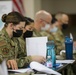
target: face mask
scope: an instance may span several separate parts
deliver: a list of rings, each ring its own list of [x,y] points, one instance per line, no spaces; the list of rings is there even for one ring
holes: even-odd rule
[[[67,29],[68,28],[68,24],[63,24],[62,27],[62,29]]]
[[[46,24],[45,27],[42,27],[41,30],[44,31],[49,29],[50,28],[50,24]]]
[[[51,29],[50,32],[55,32],[59,29],[56,27],[55,27]]]
[[[23,31],[24,30],[16,30],[16,32],[13,31],[13,37],[20,37],[22,35]]]
[[[23,35],[24,40],[25,38],[32,37],[33,33],[33,31],[26,31]]]

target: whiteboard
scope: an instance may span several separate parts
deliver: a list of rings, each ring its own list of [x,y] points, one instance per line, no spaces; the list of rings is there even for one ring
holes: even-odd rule
[[[0,30],[3,28],[4,24],[1,20],[1,18],[3,14],[7,14],[12,11],[12,1],[0,1]]]

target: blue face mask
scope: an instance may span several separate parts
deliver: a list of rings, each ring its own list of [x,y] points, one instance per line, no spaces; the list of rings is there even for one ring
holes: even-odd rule
[[[55,32],[59,29],[57,27],[55,27],[51,29],[50,28],[50,32]]]

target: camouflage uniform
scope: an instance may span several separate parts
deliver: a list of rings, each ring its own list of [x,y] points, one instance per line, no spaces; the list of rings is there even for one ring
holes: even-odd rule
[[[5,59],[7,60],[16,59],[18,66],[19,67],[23,67],[25,65],[30,63],[31,62],[30,59],[31,59],[29,55],[30,60],[29,58],[28,60],[28,57],[26,57],[25,53],[22,51],[19,45],[19,43],[17,39],[18,38],[9,38],[9,37],[5,29],[6,28],[3,28],[0,33],[0,58],[2,62],[4,58]]]
[[[45,31],[42,31],[40,32],[42,36],[47,36],[49,41],[51,40],[55,40],[52,34]]]
[[[42,36],[40,32],[35,29],[33,29],[33,37],[38,37]]]
[[[53,33],[52,34],[57,42],[57,48],[58,46],[57,54],[60,54],[60,51],[64,49],[65,49],[64,42],[65,41],[64,36],[61,30],[59,28],[58,31]]]
[[[47,36],[48,38],[48,40],[54,40],[54,37],[45,31],[40,31],[40,32],[35,29],[33,31],[33,37],[38,37]]]
[[[56,36],[53,35],[53,34],[46,31],[43,31],[41,32],[42,36],[47,36],[49,41],[54,40],[56,47],[56,53],[58,56],[60,52],[63,48],[64,47],[60,44],[62,44],[60,39],[58,40]]]
[[[65,39],[64,35],[60,29],[58,29],[57,32],[52,33],[56,40],[62,43],[60,44],[63,45],[64,48],[64,43]]]
[[[11,52],[15,50],[14,44],[13,41],[14,39],[11,40],[8,35],[6,31],[5,32],[5,28],[4,27],[0,33],[0,58],[3,62],[3,59],[14,59],[15,57],[15,55]],[[17,45],[16,42],[15,45]],[[18,50],[18,49],[17,48],[17,50]]]
[[[24,56],[22,57],[26,57],[25,63],[24,61],[22,62],[23,64],[26,63],[25,65],[27,65],[32,61],[31,56],[27,56],[26,47],[25,41],[23,37],[22,36],[18,38],[20,47],[21,49],[19,52],[19,57]]]

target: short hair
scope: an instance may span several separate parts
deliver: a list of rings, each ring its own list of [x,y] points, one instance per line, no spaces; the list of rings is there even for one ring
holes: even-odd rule
[[[61,20],[64,13],[66,15],[68,14],[64,12],[58,12],[55,16],[55,17],[57,20]]]
[[[37,12],[35,16],[35,20],[42,19],[46,19],[48,16],[51,17],[51,14],[48,12],[44,10],[41,10]]]

